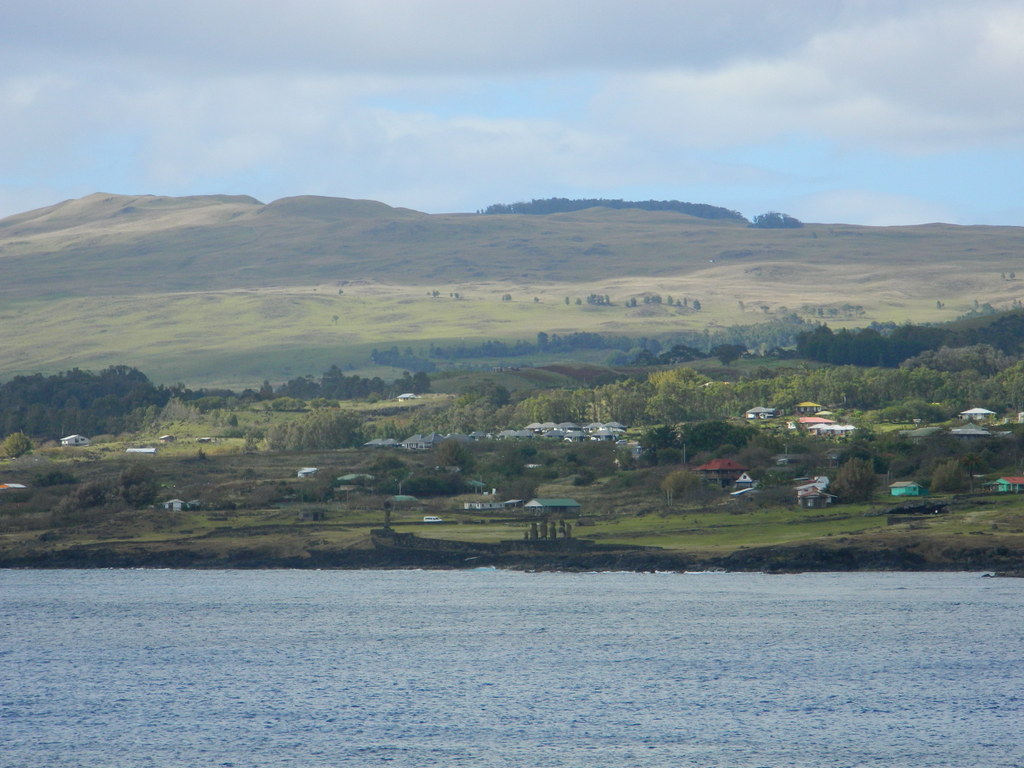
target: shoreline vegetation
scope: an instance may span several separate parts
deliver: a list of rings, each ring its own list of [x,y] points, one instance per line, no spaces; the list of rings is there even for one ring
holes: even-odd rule
[[[507,387],[485,376],[407,376],[361,399],[299,398],[301,382],[238,393],[157,388],[133,368],[19,379],[0,386],[0,407],[11,431],[3,442],[0,463],[0,567],[379,568],[491,566],[529,570],[724,570],[735,571],[976,570],[1010,573],[1024,572],[1024,482],[1018,469],[1024,452],[1024,426],[1006,415],[1023,380],[1024,362],[996,359],[993,372],[837,367],[752,370],[732,383],[712,379],[689,367],[656,366],[644,373],[557,366],[560,377],[577,376],[574,386]],[[994,360],[972,348],[959,358],[947,351],[941,359],[971,365]],[[966,385],[987,407],[967,408],[954,394]],[[70,424],[93,424],[97,433],[62,435]],[[757,396],[774,406],[741,412]],[[809,393],[824,402],[800,401]]]

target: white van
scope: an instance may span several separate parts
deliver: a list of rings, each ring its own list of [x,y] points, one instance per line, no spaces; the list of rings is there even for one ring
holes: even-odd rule
[[[435,516],[423,516],[423,523],[442,523],[443,521],[441,517]]]

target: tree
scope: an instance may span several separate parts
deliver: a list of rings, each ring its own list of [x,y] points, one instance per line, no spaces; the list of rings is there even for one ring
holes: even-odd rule
[[[835,481],[830,488],[844,501],[857,502],[870,501],[873,495],[877,484],[877,479],[871,459],[853,458],[844,463],[838,470]]]
[[[33,447],[32,441],[23,432],[14,432],[5,439],[2,445],[3,451],[5,455],[11,458],[16,458],[32,451]]]
[[[718,358],[723,365],[728,365],[737,359],[747,351],[745,346],[737,344],[719,344],[711,350],[711,355]]]
[[[701,486],[701,479],[697,474],[691,471],[682,469],[671,472],[663,478],[660,484],[660,488],[665,493],[667,505],[672,505],[677,494],[678,495],[695,490]]]
[[[449,438],[438,444],[435,457],[439,466],[455,466],[464,470],[471,467],[473,460],[473,456],[470,450],[458,440]]]
[[[768,212],[754,217],[752,226],[756,228],[798,228],[803,227],[803,223],[797,219],[784,213],[774,212]]]
[[[931,478],[930,487],[932,491],[943,492],[955,492],[964,490],[966,486],[964,468],[959,459],[952,459],[939,463],[934,467]]]

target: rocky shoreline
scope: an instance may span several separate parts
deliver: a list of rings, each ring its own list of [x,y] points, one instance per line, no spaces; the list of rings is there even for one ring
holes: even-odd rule
[[[880,571],[988,571],[1009,575],[1024,575],[1024,554],[1015,550],[1001,547],[982,549],[966,548],[924,553],[911,547],[877,548],[850,546],[803,545],[742,549],[724,556],[712,557],[655,549],[603,548],[595,550],[481,552],[432,549],[371,548],[349,549],[312,548],[295,555],[283,555],[258,546],[233,548],[225,554],[181,547],[160,548],[121,543],[77,545],[61,548],[0,553],[0,568],[66,569],[107,568],[270,569],[395,569],[418,568],[459,569],[490,567],[536,571],[682,571],[715,570],[774,573]]]

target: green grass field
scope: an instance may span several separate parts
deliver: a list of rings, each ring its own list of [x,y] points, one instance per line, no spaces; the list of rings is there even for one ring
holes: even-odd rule
[[[824,317],[834,326],[863,325],[873,321],[949,321],[983,303],[1005,307],[1024,296],[1024,279],[1011,278],[1024,243],[1021,228],[931,226],[875,228],[816,224],[793,230],[757,230],[735,222],[701,220],[679,214],[595,209],[548,216],[427,215],[363,201],[298,198],[264,206],[249,198],[137,198],[99,195],[0,221],[0,259],[5,275],[0,295],[6,354],[0,364],[0,377],[127,363],[161,382],[241,388],[321,372],[333,364],[366,373],[371,348],[535,339],[536,334],[584,331],[654,337],[759,322],[810,306],[837,311],[846,304],[863,310]],[[700,313],[654,304],[626,307],[627,300],[647,294],[701,300]],[[610,296],[613,307],[574,304],[591,293]]]

